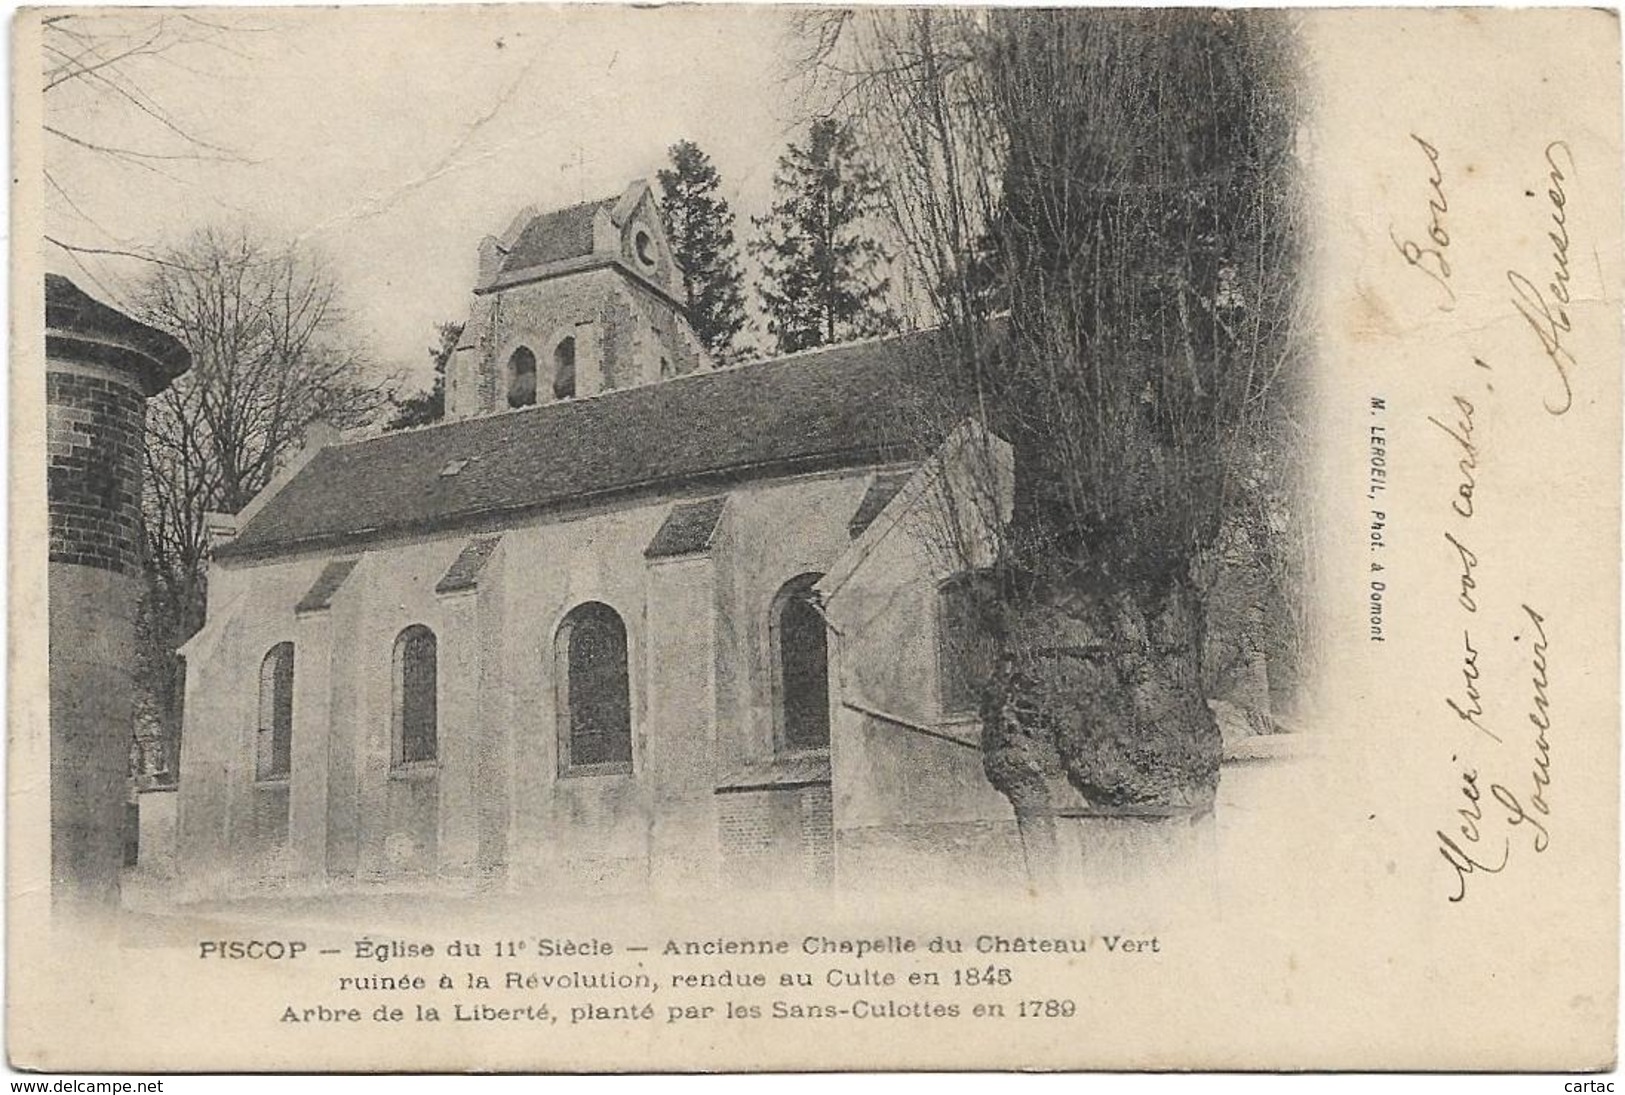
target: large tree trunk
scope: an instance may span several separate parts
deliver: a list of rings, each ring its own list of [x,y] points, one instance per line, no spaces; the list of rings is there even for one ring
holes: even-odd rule
[[[984,709],[984,766],[990,780],[1012,801],[1033,887],[1045,890],[1076,875],[1083,865],[1058,861],[1064,841],[1057,840],[1057,816],[1130,815],[1184,822],[1211,809],[1218,782],[1221,747],[1218,728],[1201,689],[1202,605],[1194,583],[1184,575],[1161,583],[1144,582],[1113,591],[1083,588],[1076,582],[1046,582],[1007,604],[1001,666],[989,688]]]

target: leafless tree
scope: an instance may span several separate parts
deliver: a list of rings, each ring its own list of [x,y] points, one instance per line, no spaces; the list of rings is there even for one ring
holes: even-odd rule
[[[388,402],[389,378],[378,378],[345,332],[335,281],[320,261],[296,245],[274,246],[243,231],[209,230],[197,233],[186,245],[161,254],[135,293],[142,318],[178,336],[192,353],[192,368],[149,404],[143,509],[149,583],[142,618],[145,665],[142,679],[153,682],[146,722],[164,744],[155,768],[174,774],[180,721],[181,667],[173,650],[202,625],[208,512],[236,513],[263,488],[317,420],[342,428],[367,424]]]
[[[127,237],[119,226],[99,223],[88,200],[87,178],[121,179],[137,189],[155,177],[170,179],[190,163],[246,161],[242,154],[213,136],[173,101],[187,99],[194,88],[219,77],[210,67],[242,59],[250,38],[264,30],[237,13],[131,8],[49,12],[40,17],[45,139],[44,174],[51,222],[45,241],[72,257],[107,256],[155,260],[153,251]]]
[[[1218,780],[1221,738],[1207,699],[1246,650],[1216,650],[1207,633],[1227,568],[1280,586],[1301,574],[1303,527],[1293,476],[1305,441],[1298,420],[1306,355],[1299,263],[1302,231],[1294,152],[1298,114],[1295,41],[1289,16],[1263,13],[936,9],[871,9],[807,15],[801,26],[805,71],[822,103],[883,134],[894,215],[948,338],[938,369],[952,396],[924,402],[918,417],[933,435],[968,403],[1016,452],[1015,492],[983,607],[1000,659],[982,700],[984,769],[1013,805],[1036,876],[1055,870],[1055,793],[1067,784],[1095,807],[1154,816],[1188,816],[1211,807]],[[1257,589],[1230,590],[1230,597],[1250,605]]]

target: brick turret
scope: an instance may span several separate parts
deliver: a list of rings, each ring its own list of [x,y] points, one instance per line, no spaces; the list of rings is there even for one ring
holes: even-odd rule
[[[146,401],[189,367],[190,355],[177,340],[91,298],[65,277],[46,275],[47,434],[49,545],[51,819],[53,900],[105,904],[116,900],[123,847],[126,778],[134,708],[135,615],[140,586],[140,506]]]

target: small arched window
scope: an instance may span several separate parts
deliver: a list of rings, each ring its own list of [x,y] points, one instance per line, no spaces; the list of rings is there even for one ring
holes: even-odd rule
[[[640,227],[634,237],[634,251],[639,262],[645,266],[652,268],[656,263],[652,238],[649,231]]]
[[[815,573],[802,575],[785,584],[775,598],[771,626],[774,650],[779,733],[782,748],[796,752],[829,747],[829,706],[826,629],[824,620],[815,603],[814,584],[823,576]]]
[[[424,625],[413,625],[402,631],[395,642],[393,660],[394,764],[407,765],[435,761],[437,756],[437,642],[434,633]]]
[[[294,647],[292,642],[281,642],[272,647],[263,659],[260,672],[255,774],[257,780],[278,780],[288,778],[291,770],[291,757],[294,671]]]
[[[560,400],[574,398],[576,391],[576,344],[574,336],[567,336],[559,342],[554,352],[554,368],[553,391],[554,397]]]
[[[631,709],[626,631],[620,616],[606,604],[591,601],[572,609],[559,629],[556,645],[561,771],[630,771],[632,762]]]
[[[513,351],[508,363],[508,406],[515,408],[536,404],[537,392],[537,359],[529,347],[521,346]]]

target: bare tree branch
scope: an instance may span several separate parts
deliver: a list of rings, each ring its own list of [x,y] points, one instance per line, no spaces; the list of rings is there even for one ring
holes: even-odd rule
[[[942,326],[947,347],[936,364],[949,396],[913,409],[923,437],[937,436],[968,403],[1015,449],[1014,519],[1004,528],[984,615],[997,636],[1001,665],[982,696],[984,763],[990,779],[1010,797],[1025,837],[1053,831],[1051,789],[1063,779],[1090,803],[1200,811],[1218,780],[1218,732],[1206,702],[1223,672],[1245,662],[1258,644],[1300,642],[1304,520],[1296,503],[1305,320],[1297,280],[1301,209],[1294,192],[1295,79],[1290,19],[1273,13],[870,8],[802,17],[807,91],[855,119],[886,158],[891,213]],[[947,566],[977,566],[957,534],[966,497],[942,497],[938,538]],[[1056,650],[1094,651],[1085,658],[1057,658]]]
[[[387,406],[388,379],[377,376],[346,332],[335,281],[322,262],[297,245],[273,245],[242,231],[204,230],[179,249],[148,258],[152,265],[138,288],[134,309],[143,319],[177,335],[192,353],[193,367],[150,403],[143,508],[149,583],[143,614],[144,656],[151,670],[142,677],[157,684],[148,711],[162,729],[171,770],[180,723],[180,670],[173,651],[202,624],[208,512],[236,512],[259,492],[298,445],[308,427],[320,418],[343,428],[365,424]]]

